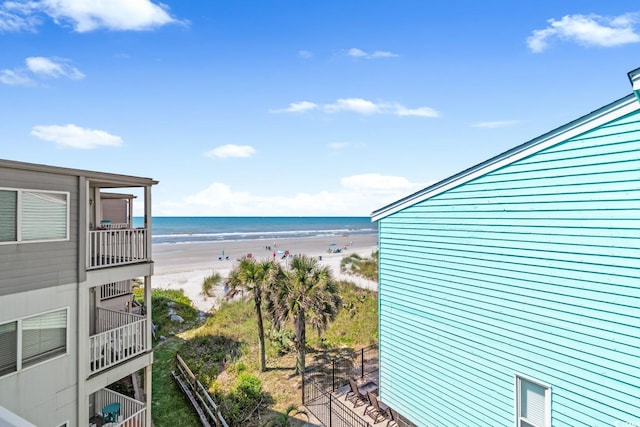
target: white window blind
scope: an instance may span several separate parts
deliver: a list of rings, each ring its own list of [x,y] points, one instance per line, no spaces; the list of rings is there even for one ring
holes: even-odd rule
[[[23,366],[28,366],[56,355],[66,353],[66,347],[67,310],[61,310],[32,317],[22,320],[22,358]]]
[[[15,191],[0,190],[0,241],[17,241],[17,231],[16,227],[17,219],[17,192]]]
[[[517,376],[517,395],[519,399],[517,403],[518,409],[518,426],[523,427],[548,427],[548,421],[550,417],[547,395],[549,388],[523,378]]]
[[[22,232],[22,240],[44,240],[65,239],[67,236],[67,194],[25,191],[22,194],[21,218]]]
[[[12,322],[0,325],[0,376],[17,370],[17,322]]]

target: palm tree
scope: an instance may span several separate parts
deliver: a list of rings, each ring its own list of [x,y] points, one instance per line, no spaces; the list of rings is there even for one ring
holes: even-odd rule
[[[326,266],[322,267],[318,265],[315,258],[300,255],[293,258],[288,270],[280,270],[277,275],[267,307],[272,316],[276,328],[281,328],[289,321],[293,322],[295,330],[295,345],[297,353],[296,373],[304,373],[305,366],[306,344],[306,327],[308,323],[320,334],[325,331],[330,321],[334,319],[341,305],[341,299],[338,293],[338,287],[332,277],[330,268]]]
[[[260,349],[260,364],[262,372],[266,371],[266,360],[265,341],[262,308],[262,300],[269,286],[273,281],[277,270],[277,265],[273,260],[258,261],[254,258],[249,258],[243,257],[238,264],[230,273],[227,282],[230,288],[228,295],[233,296],[240,289],[244,289],[253,296],[257,320]]]

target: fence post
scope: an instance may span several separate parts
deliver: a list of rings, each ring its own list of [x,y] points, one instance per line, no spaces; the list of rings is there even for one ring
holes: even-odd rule
[[[364,378],[364,348],[365,347],[361,348],[361,378]]]
[[[329,394],[329,427],[332,427],[332,412],[333,414],[332,407],[332,399],[333,395],[331,394]]]
[[[335,359],[332,359],[332,391],[335,392]]]
[[[302,381],[302,401],[303,405],[306,403],[305,398],[305,380],[304,373],[301,373]]]

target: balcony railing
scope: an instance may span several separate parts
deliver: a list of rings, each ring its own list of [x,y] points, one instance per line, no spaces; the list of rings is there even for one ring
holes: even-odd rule
[[[87,262],[87,269],[101,268],[141,262],[148,260],[148,251],[146,243],[146,238],[147,230],[142,228],[135,229],[123,229],[93,230],[89,231],[88,239]]]
[[[150,344],[147,339],[147,318],[134,314],[100,308],[96,308],[98,312],[97,327],[98,333],[90,337],[89,373],[93,374],[141,354],[150,349]]]
[[[106,222],[102,221],[100,225],[100,228],[105,229],[126,229],[131,228],[130,224],[126,223],[118,223]]]
[[[122,420],[115,423],[115,426],[130,427],[146,427],[146,416],[145,418],[146,409],[145,404],[129,397],[108,389],[101,389],[95,393],[95,407],[97,412],[96,416],[101,415],[99,411],[104,407],[113,403],[120,403],[120,413]]]
[[[122,281],[105,284],[100,287],[100,300],[104,300],[122,295],[126,295],[131,293],[131,280],[126,280]]]

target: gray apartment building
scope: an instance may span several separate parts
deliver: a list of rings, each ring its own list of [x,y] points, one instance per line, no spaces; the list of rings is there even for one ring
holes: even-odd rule
[[[52,427],[91,426],[151,426],[151,366],[153,361],[151,309],[151,278],[153,271],[151,252],[151,189],[158,181],[146,178],[25,163],[0,159],[0,425]],[[133,299],[134,286],[142,288],[143,301]],[[126,385],[126,394],[112,390],[114,383]],[[143,219],[134,225],[134,212]]]

